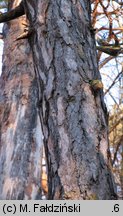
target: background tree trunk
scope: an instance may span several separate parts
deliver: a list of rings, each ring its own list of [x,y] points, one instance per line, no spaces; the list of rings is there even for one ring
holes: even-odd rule
[[[16,39],[23,31],[25,26],[21,24],[26,22],[25,16],[16,20],[9,22],[4,25],[4,42],[3,67],[3,71],[0,80],[0,199],[41,199],[41,192],[40,188],[41,182],[41,166],[42,142],[42,135],[39,116],[38,113],[37,100],[38,102],[38,93],[37,84],[35,76],[32,57],[30,48],[28,40],[24,40],[16,41]],[[15,7],[21,1],[15,0],[11,2],[11,7]]]
[[[49,199],[116,199],[116,193],[113,179],[109,168],[107,152],[108,150],[107,125],[107,115],[103,100],[102,90],[94,91],[89,83],[85,82],[87,80],[100,79],[97,63],[96,51],[94,37],[91,27],[90,20],[90,1],[84,0],[73,1],[65,0],[58,0],[54,1],[44,0],[24,0],[26,14],[33,29],[33,35],[30,39],[30,43],[32,48],[34,65],[38,83],[40,103],[40,116],[44,139],[48,168]]]

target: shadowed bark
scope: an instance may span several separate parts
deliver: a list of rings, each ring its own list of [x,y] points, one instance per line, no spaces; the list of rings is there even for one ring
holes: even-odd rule
[[[0,199],[41,199],[41,167],[42,141],[42,135],[40,121],[38,113],[38,93],[37,82],[35,76],[32,57],[30,48],[29,44],[27,40],[15,41],[18,35],[22,32],[24,27],[22,23],[26,23],[25,17],[20,18],[20,19],[10,22],[9,25],[5,24],[4,29],[4,36],[6,36],[4,40],[3,68],[2,74],[0,78]],[[15,6],[19,1],[13,1]]]

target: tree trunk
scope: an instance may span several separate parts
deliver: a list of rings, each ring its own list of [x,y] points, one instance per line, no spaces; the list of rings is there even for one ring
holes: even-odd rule
[[[41,182],[41,168],[42,140],[42,135],[40,121],[38,113],[38,109],[37,105],[38,99],[38,90],[35,75],[31,51],[29,45],[28,40],[24,40],[16,41],[16,39],[19,35],[19,34],[23,33],[24,27],[22,23],[26,23],[25,16],[14,21],[9,22],[4,25],[4,43],[3,66],[3,71],[0,80],[0,199],[41,199],[41,192],[40,188]],[[11,7],[15,7],[20,2],[17,0],[13,0],[15,1],[11,1]]]
[[[47,159],[48,169],[49,199],[116,199],[116,193],[114,183],[110,169],[109,169],[107,152],[108,150],[107,125],[107,115],[104,103],[102,90],[95,90],[89,82],[91,80],[100,79],[100,75],[98,70],[94,35],[91,27],[90,18],[90,1],[84,0],[57,0],[53,1],[45,0],[24,0],[26,14],[30,24],[33,29],[33,34],[29,40],[32,48],[35,71],[38,82],[40,105],[40,117],[44,138],[44,142]]]

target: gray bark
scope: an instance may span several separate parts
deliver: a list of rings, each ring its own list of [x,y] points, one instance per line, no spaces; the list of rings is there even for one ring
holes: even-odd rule
[[[24,27],[21,23],[26,23],[25,17],[23,17],[5,24],[4,29],[4,44],[3,65],[3,69],[2,74],[0,80],[0,199],[41,199],[41,163],[42,145],[43,147],[42,139],[42,135],[40,121],[38,113],[38,91],[33,64],[32,56],[29,44],[27,40],[16,41],[16,37],[23,32]],[[19,1],[13,0],[13,7],[15,7]]]
[[[104,103],[102,90],[94,91],[91,86],[86,80],[100,79],[100,75],[98,69],[94,36],[91,28],[90,19],[90,1],[82,0],[36,0],[24,1],[26,14],[29,21],[30,25],[35,30],[29,40],[32,48],[34,65],[38,83],[40,103],[40,117],[44,138],[44,142],[47,159],[48,169],[49,199],[116,199],[116,192],[113,178],[109,166],[107,153],[108,149],[107,126],[107,115]]]

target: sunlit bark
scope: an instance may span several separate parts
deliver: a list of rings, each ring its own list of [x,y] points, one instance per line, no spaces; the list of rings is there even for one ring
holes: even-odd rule
[[[108,158],[107,153],[108,149],[107,128],[107,115],[104,103],[102,90],[94,91],[87,80],[100,79],[100,77],[97,66],[96,50],[94,38],[90,22],[90,8],[89,1],[83,0],[73,1],[63,0],[50,1],[48,0],[24,0],[26,12],[30,25],[35,31],[29,40],[32,48],[34,65],[38,82],[40,105],[40,116],[43,133],[48,166],[49,199],[116,199],[114,182],[108,164]]]

